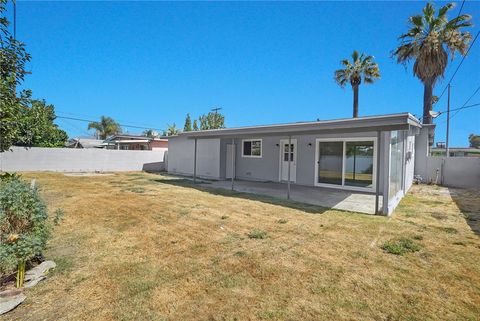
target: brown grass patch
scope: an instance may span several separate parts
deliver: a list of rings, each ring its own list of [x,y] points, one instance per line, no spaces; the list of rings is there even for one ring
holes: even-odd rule
[[[458,189],[453,201],[447,189],[430,186],[415,186],[401,203],[393,218],[359,215],[332,210],[316,212],[314,207],[277,203],[255,196],[249,197],[227,192],[218,193],[165,183],[170,178],[152,174],[136,173],[86,177],[47,173],[32,173],[23,176],[36,179],[51,209],[64,208],[65,216],[45,254],[58,263],[58,268],[48,280],[27,291],[28,300],[1,320],[353,320],[475,320],[480,314],[480,295],[479,234],[474,233],[467,217],[474,219],[480,208],[479,195]],[[410,236],[421,246],[420,251],[401,256],[387,254],[380,248],[387,240]],[[265,232],[267,237],[259,239],[249,238],[251,231]],[[468,209],[461,212],[459,202],[468,203]]]

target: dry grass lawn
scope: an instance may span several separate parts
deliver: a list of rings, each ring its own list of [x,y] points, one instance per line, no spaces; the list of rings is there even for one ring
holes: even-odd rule
[[[164,176],[140,173],[117,174],[109,176],[74,177],[51,173],[24,174],[27,179],[36,178],[50,209],[63,208],[65,213],[64,221],[56,229],[45,256],[58,262],[58,268],[46,281],[27,291],[28,300],[1,320],[480,320],[480,201],[478,191],[452,190],[430,186],[415,186],[402,202],[392,219],[330,210],[267,198],[219,190],[199,188],[184,180],[173,180]],[[402,236],[410,238],[422,248],[418,251],[400,256],[384,252],[381,247],[385,241]]]

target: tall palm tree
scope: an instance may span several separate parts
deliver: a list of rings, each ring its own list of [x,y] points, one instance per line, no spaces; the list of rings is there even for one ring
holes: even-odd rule
[[[121,133],[122,130],[120,125],[111,118],[105,116],[101,116],[101,118],[99,122],[90,122],[88,125],[88,130],[93,129],[95,129],[99,137],[104,140],[109,136],[115,134]]]
[[[358,117],[358,99],[359,87],[362,81],[366,84],[370,84],[381,77],[378,65],[374,61],[374,57],[360,54],[355,50],[352,54],[352,59],[351,63],[348,59],[341,60],[341,64],[345,67],[342,69],[336,70],[334,74],[334,79],[343,89],[347,83],[351,84],[354,93],[353,102],[353,116],[354,118]]]
[[[180,130],[177,128],[175,123],[174,123],[171,125],[167,124],[167,129],[168,130],[164,131],[164,136],[172,136],[176,135],[180,133]]]
[[[423,14],[409,17],[409,30],[404,34],[399,37],[400,45],[393,53],[396,57],[398,63],[406,64],[409,60],[415,60],[413,67],[413,74],[420,79],[424,85],[423,118],[423,123],[428,124],[432,123],[432,118],[429,113],[432,109],[432,95],[434,86],[439,77],[443,77],[448,61],[449,54],[452,60],[457,50],[462,56],[466,54],[471,37],[470,33],[462,31],[462,28],[471,26],[471,16],[466,14],[460,15],[449,21],[446,13],[454,7],[454,3],[447,4],[438,10],[438,15],[435,17],[435,8],[431,3],[427,3],[423,10]]]

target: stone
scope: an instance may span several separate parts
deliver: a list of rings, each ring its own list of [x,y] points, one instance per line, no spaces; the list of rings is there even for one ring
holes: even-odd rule
[[[14,290],[8,290],[1,292],[0,293],[0,315],[4,314],[12,310],[20,304],[26,299],[26,295],[20,289],[16,289]]]
[[[34,286],[40,282],[41,281],[45,279],[48,272],[56,267],[56,264],[52,261],[45,261],[43,262],[37,266],[25,272],[25,280],[24,287],[29,288]]]

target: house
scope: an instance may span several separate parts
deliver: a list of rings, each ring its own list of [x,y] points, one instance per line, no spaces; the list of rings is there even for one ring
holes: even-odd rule
[[[422,137],[422,141],[418,145],[422,158],[427,156],[432,125],[423,127],[419,120],[409,113],[387,115],[318,121],[185,132],[169,138],[168,173],[176,175],[184,175],[215,180],[230,180],[233,188],[234,181],[273,182],[284,184],[289,198],[291,186],[304,186],[312,188],[326,188],[330,191],[349,191],[373,195],[374,199],[374,214],[390,215],[403,196],[413,183],[417,137]]]
[[[104,148],[103,141],[104,140],[100,140],[93,137],[78,137],[70,139],[66,144],[66,147],[71,148],[81,148],[79,149],[88,148]]]
[[[110,137],[106,139],[103,143],[107,149],[128,150],[168,150],[168,139],[160,138],[154,138],[138,135],[118,134]]]
[[[449,149],[449,156],[452,157],[480,157],[480,149],[471,147],[452,147],[450,148]],[[437,147],[431,148],[431,155],[434,156],[445,156],[446,154],[446,147],[442,146],[443,147],[439,147],[437,144]]]

